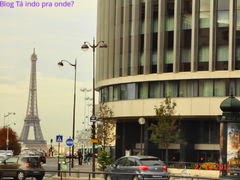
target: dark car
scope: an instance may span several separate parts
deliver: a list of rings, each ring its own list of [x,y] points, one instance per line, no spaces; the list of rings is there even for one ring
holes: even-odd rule
[[[13,177],[14,179],[23,180],[27,177],[34,177],[38,180],[42,180],[45,174],[44,168],[42,167],[42,163],[39,156],[14,156],[4,160],[0,163],[0,179],[3,177]]]
[[[46,157],[44,152],[39,152],[41,151],[37,152],[36,151],[35,155],[40,157],[40,160],[42,163],[46,163]]]
[[[125,156],[123,157],[122,157],[117,160],[105,170],[106,174],[105,176],[105,180],[116,180],[114,179],[121,180],[143,180],[141,179],[148,180],[168,180],[169,178],[167,170],[167,166],[159,158],[152,156]]]

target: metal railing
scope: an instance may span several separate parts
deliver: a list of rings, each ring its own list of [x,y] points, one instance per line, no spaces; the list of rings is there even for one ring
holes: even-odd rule
[[[120,175],[120,173],[112,173],[100,172],[80,171],[68,171],[62,170],[58,171],[54,170],[47,170],[43,171],[45,172],[44,180],[52,180],[56,179],[61,180],[70,180],[72,179],[77,180],[75,179],[84,180],[104,180],[106,175]],[[182,175],[177,175],[169,174],[169,180],[216,180],[219,178],[202,177],[198,176]],[[20,172],[20,170],[6,169],[0,169],[0,178],[1,180],[1,175],[4,170],[5,174],[7,172]],[[121,175],[135,175],[137,174],[127,173],[121,173]],[[21,170],[21,172],[30,172],[34,173],[34,171],[26,170]],[[138,176],[141,176],[142,180],[144,180],[144,175],[143,177],[140,173]],[[31,177],[27,179],[36,179],[33,177]]]

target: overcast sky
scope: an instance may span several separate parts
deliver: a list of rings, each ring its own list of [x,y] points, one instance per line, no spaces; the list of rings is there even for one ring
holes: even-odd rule
[[[38,57],[37,64],[37,80],[38,102],[38,110],[41,128],[45,139],[49,145],[50,139],[55,140],[56,135],[60,134],[66,137],[72,136],[73,88],[74,68],[67,64],[63,67],[59,68],[56,63],[63,58],[73,63],[77,57],[77,97],[76,120],[76,132],[81,127],[84,111],[84,93],[79,90],[84,87],[92,88],[92,51],[86,52],[81,51],[81,46],[85,40],[91,42],[96,33],[97,0],[81,0],[67,1],[69,7],[55,7],[60,2],[66,2],[61,0],[50,0],[46,1],[50,7],[42,7],[44,1],[35,1],[40,3],[35,5],[35,7],[25,7],[18,4],[14,3],[14,7],[10,8],[11,1],[7,4],[0,6],[0,20],[1,24],[0,33],[0,118],[1,127],[3,125],[4,117],[8,112],[15,112],[17,115],[11,115],[5,118],[6,123],[11,125],[12,129],[16,131],[19,137],[23,127],[27,106],[30,80],[31,60],[30,58],[34,48]],[[27,0],[33,4],[34,0]],[[30,136],[33,134],[31,130]]]

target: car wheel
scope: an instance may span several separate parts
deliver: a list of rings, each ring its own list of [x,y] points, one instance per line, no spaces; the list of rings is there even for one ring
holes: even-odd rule
[[[105,180],[112,180],[112,177],[110,175],[106,175]]]
[[[20,180],[25,180],[25,177],[24,172],[18,172],[17,179]]]
[[[44,176],[38,176],[37,175],[36,180],[42,180]]]
[[[141,180],[137,177],[139,176],[134,176],[132,180]]]

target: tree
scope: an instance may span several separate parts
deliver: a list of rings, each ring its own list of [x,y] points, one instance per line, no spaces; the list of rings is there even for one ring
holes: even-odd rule
[[[18,155],[21,151],[21,144],[18,142],[16,132],[15,132],[9,127],[4,127],[0,129],[0,148],[1,150],[5,150],[7,149],[6,145],[7,135],[7,130],[8,132],[9,145],[8,148],[9,150],[13,150],[14,155]]]
[[[180,129],[178,125],[178,120],[175,115],[174,117],[175,111],[176,103],[171,101],[171,98],[167,97],[163,102],[161,102],[160,106],[156,106],[154,107],[157,118],[157,123],[152,123],[149,128],[151,132],[150,137],[150,141],[156,144],[160,144],[160,146],[165,148],[166,152],[165,157],[165,161],[168,162],[168,148],[170,144],[176,142],[181,141],[180,136]]]
[[[113,114],[113,111],[109,108],[107,104],[103,103],[102,102],[99,106],[99,109],[97,113],[98,118],[99,122],[97,125],[97,131],[96,135],[100,145],[102,145],[104,151],[106,146],[111,146],[111,144],[115,139],[115,122],[112,118]]]

